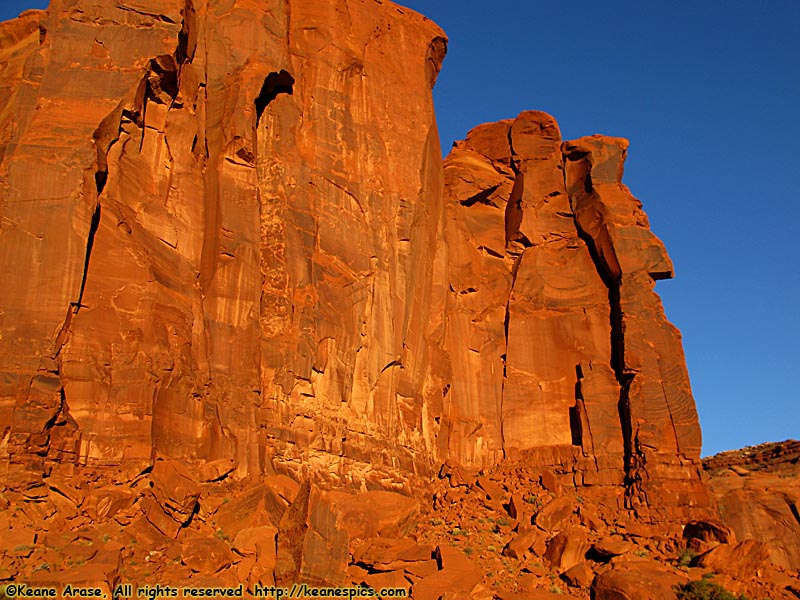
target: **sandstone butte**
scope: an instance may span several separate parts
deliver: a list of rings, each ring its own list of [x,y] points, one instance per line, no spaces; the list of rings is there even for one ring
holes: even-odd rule
[[[446,52],[447,37],[431,20],[385,0],[53,0],[48,11],[28,11],[0,26],[0,462],[0,580],[6,585],[97,587],[109,594],[118,584],[195,586],[280,585],[403,587],[415,598],[676,598],[673,587],[709,575],[733,591],[774,598],[800,598],[800,528],[797,444],[782,444],[783,470],[749,469],[739,456],[701,465],[701,434],[678,331],[666,319],[653,285],[674,271],[639,202],[621,182],[628,141],[599,135],[563,142],[555,119],[537,110],[472,129],[442,162],[431,92]]]

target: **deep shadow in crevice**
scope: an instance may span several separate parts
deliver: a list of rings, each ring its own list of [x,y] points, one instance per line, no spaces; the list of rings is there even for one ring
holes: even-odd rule
[[[581,412],[583,409],[583,405],[584,400],[581,381],[584,377],[580,363],[575,365],[576,379],[574,389],[575,404],[569,408],[569,418],[572,443],[573,446],[584,446],[583,439],[584,435],[581,419]]]
[[[98,169],[95,173],[95,180],[97,191],[98,197],[102,192],[106,184],[108,178],[108,174],[107,165]]]
[[[800,511],[798,511],[798,509],[797,505],[787,499],[787,503],[792,514],[799,525],[800,523]]]
[[[196,13],[192,0],[186,0],[184,8],[182,12],[183,17],[181,30],[178,35],[178,45],[176,49],[175,56],[176,61],[179,66],[192,61],[196,50],[197,38]]]
[[[94,240],[99,226],[101,214],[101,206],[98,201],[90,223],[90,229],[88,234],[84,265],[81,283],[78,299],[75,305],[77,310],[83,306],[82,301],[87,281],[89,264],[91,256]],[[102,171],[97,172],[102,174]],[[105,184],[105,179],[102,183]]]
[[[477,203],[491,206],[490,197],[498,188],[499,184],[490,187],[466,199],[460,201],[461,206],[470,207]]]
[[[284,93],[292,95],[295,81],[291,74],[284,70],[270,73],[265,79],[258,96],[254,101],[257,117],[256,121],[257,125],[264,110],[279,94]]]
[[[150,60],[150,69],[147,76],[146,99],[152,102],[170,105],[178,97],[179,89],[179,66],[176,64],[175,59],[172,55],[162,55]]]
[[[571,446],[583,447],[583,433],[581,424],[579,410],[580,412],[579,401],[573,406],[569,407],[569,417],[571,437]]]

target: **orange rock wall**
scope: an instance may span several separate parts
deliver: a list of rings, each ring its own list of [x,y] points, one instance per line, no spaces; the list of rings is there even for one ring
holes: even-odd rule
[[[478,126],[445,159],[446,239],[449,256],[448,335],[446,345],[455,373],[447,404],[452,428],[448,440],[449,454],[465,464],[486,465],[503,457],[574,468],[577,484],[629,484],[629,502],[645,511],[660,505],[706,506],[709,498],[699,479],[700,431],[678,332],[667,322],[654,288],[655,280],[672,276],[672,265],[661,242],[651,233],[642,206],[621,182],[627,140],[598,136],[562,143],[557,123],[546,113],[528,110],[515,119]]]
[[[660,508],[707,504],[698,474],[700,434],[678,334],[664,317],[653,280],[671,276],[672,267],[637,201],[620,182],[627,141],[597,136],[563,144],[553,117],[537,112],[475,128],[442,164],[431,94],[447,46],[443,32],[426,18],[388,2],[127,0],[114,4],[54,0],[48,12],[33,11],[0,26],[0,232],[0,272],[7,285],[0,309],[0,466],[8,487],[23,487],[53,470],[104,469],[120,482],[137,476],[159,456],[194,463],[203,481],[281,472],[334,484],[408,490],[444,462],[475,468],[508,459],[555,467],[578,484],[627,484],[629,504],[658,517]]]

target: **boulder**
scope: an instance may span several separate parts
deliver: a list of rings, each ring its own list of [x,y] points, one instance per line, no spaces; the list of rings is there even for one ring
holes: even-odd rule
[[[603,561],[607,561],[616,556],[620,556],[634,549],[634,545],[620,536],[607,536],[592,544],[591,551],[592,557]]]
[[[182,542],[181,561],[194,572],[210,575],[217,573],[231,564],[234,558],[227,544],[220,539],[201,536],[189,536]]]
[[[584,588],[588,588],[594,578],[594,572],[585,560],[578,563],[570,567],[561,574],[561,579],[565,581],[570,587]]]
[[[712,548],[695,559],[693,563],[699,566],[724,574],[743,579],[754,577],[760,577],[771,563],[769,547],[766,543],[750,540],[745,540],[736,544],[722,543]]]
[[[546,551],[544,557],[553,569],[559,572],[567,570],[583,561],[590,546],[588,542],[586,532],[582,528],[574,527],[570,527],[561,531],[548,542]]]
[[[296,498],[283,515],[278,528],[275,579],[278,584],[301,581],[316,585],[342,585],[345,580],[351,544],[380,536],[395,538],[405,535],[415,522],[419,507],[415,500],[390,492],[376,491],[354,494],[339,492],[326,492],[306,481],[301,486]],[[397,560],[404,564],[402,557],[415,558],[425,553],[409,544],[406,555],[398,551]]]
[[[215,527],[223,531],[225,535],[233,539],[244,528],[267,526],[277,527],[288,505],[272,486],[265,484],[259,484],[226,498],[210,519]]]
[[[568,496],[562,496],[552,501],[543,507],[534,517],[537,526],[548,532],[555,533],[565,526],[577,509],[578,505],[574,497]]]
[[[503,550],[503,555],[520,560],[525,560],[530,555],[531,551],[538,556],[542,556],[545,552],[547,539],[548,537],[547,533],[537,528],[529,528],[523,530],[510,541]]]
[[[151,493],[143,499],[142,506],[146,519],[164,534],[172,537],[176,536],[181,526],[187,523],[192,517],[200,495],[200,489],[197,483],[192,477],[188,469],[177,461],[169,460],[157,460],[150,474],[150,481]]]
[[[673,587],[686,581],[687,577],[676,574],[668,568],[652,561],[642,561],[630,563],[622,563],[614,568],[597,575],[593,581],[591,587],[592,599],[597,600],[678,600]]]
[[[444,595],[468,596],[482,580],[482,574],[477,565],[472,561],[460,550],[451,546],[441,545],[436,548],[436,558],[440,570],[414,583],[412,589],[412,597],[418,600],[438,600]]]
[[[683,534],[683,538],[688,541],[695,539],[710,543],[719,543],[736,544],[736,539],[735,534],[731,528],[718,520],[708,519],[703,520],[695,520],[691,521],[684,526]]]

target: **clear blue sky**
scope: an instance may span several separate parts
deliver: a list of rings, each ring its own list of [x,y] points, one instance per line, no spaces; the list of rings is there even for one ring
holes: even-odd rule
[[[656,2],[615,1],[523,2],[516,0],[407,0],[403,3],[441,24],[450,37],[449,52],[435,92],[442,144],[446,148],[478,123],[512,117],[526,109],[543,109],[558,118],[565,140],[596,132],[631,139],[625,182],[643,202],[655,233],[664,240],[676,266],[676,279],[657,284],[669,318],[681,329],[704,434],[704,455],[761,442],[800,437],[800,399],[795,382],[800,372],[800,251],[796,240],[800,223],[800,41],[800,2],[796,0],[723,0]],[[39,0],[0,0],[0,21],[26,8],[46,6]]]

